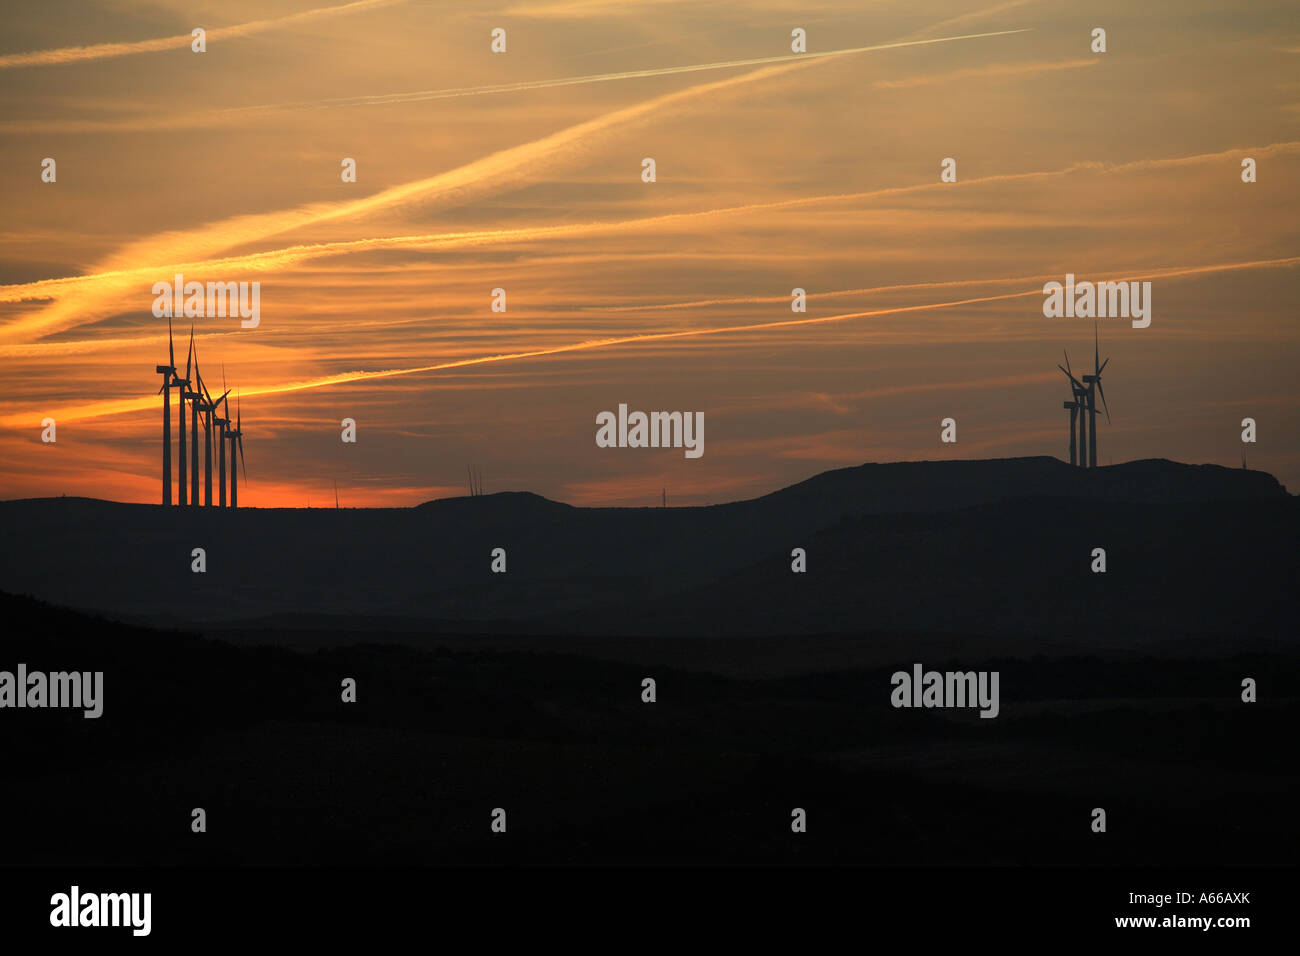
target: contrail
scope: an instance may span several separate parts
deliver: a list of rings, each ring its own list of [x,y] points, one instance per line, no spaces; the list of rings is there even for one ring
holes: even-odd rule
[[[910,291],[985,285],[1002,285],[1021,282],[1060,279],[1061,272],[1027,276],[912,283],[808,293],[808,300],[897,291]],[[1173,267],[1155,270],[1128,278],[1144,280],[1256,268],[1284,268],[1300,264],[1300,256],[1185,267]],[[594,311],[612,313],[673,310],[721,305],[787,303],[791,300],[789,295],[723,298],[638,306],[604,307],[586,307],[581,311]],[[1107,279],[1103,276],[1096,281],[1121,281]],[[1015,297],[1031,293],[1015,293]]]
[[[398,185],[353,201],[313,203],[275,212],[240,216],[207,225],[198,230],[163,232],[125,246],[100,264],[101,287],[73,288],[74,295],[0,327],[0,338],[46,334],[97,319],[132,290],[118,279],[139,275],[138,268],[116,269],[118,263],[144,261],[165,269],[167,262],[150,259],[164,254],[201,259],[293,229],[337,219],[360,216],[415,202],[466,202],[488,191],[527,182],[547,165],[573,158],[576,147],[588,146],[598,137],[619,126],[652,117],[663,108],[724,89],[743,85],[820,62],[787,62],[688,87],[606,113],[532,141],[497,152],[436,175]]]
[[[804,61],[876,51],[1030,32],[1030,28],[889,43],[819,52],[781,55],[629,71],[463,88],[456,88],[370,95],[231,108],[219,112],[242,112],[390,104],[551,88],[751,66],[761,66],[798,61]]]
[[[1101,61],[1096,57],[1089,59],[1079,59],[1060,61],[1046,61],[998,64],[955,70],[944,73],[924,75],[907,78],[881,80],[871,83],[871,89],[889,90],[941,84],[956,81],[1017,76],[1032,73],[1061,71],[1095,66]]]
[[[466,199],[489,188],[508,186],[534,174],[541,164],[571,156],[574,145],[581,145],[619,125],[647,118],[663,107],[735,85],[741,85],[850,52],[946,42],[1026,31],[1004,31],[997,33],[902,42],[817,54],[798,54],[731,62],[723,65],[766,64],[750,72],[666,94],[603,115],[526,144],[501,151],[445,173],[397,186],[355,201],[339,203],[317,203],[272,213],[239,217],[212,225],[197,233],[164,233],[130,245],[104,263],[100,274],[121,271],[111,268],[122,261],[149,257],[160,247],[174,254],[208,256],[294,228],[335,219],[356,216],[415,201]],[[104,309],[132,290],[120,280],[107,278],[84,289],[74,289],[73,295],[0,327],[0,338],[8,340],[58,331],[102,317]],[[696,68],[680,67],[671,70],[681,72]]]
[[[1041,287],[1023,291],[838,314],[829,316],[784,319],[761,323],[730,325],[605,337],[538,349],[473,357],[423,366],[394,369],[349,371],[311,379],[242,389],[242,394],[247,397],[301,391],[348,383],[426,373],[650,342],[798,327],[980,304],[1042,295]],[[13,413],[0,417],[0,428],[28,427],[45,415],[50,415],[60,421],[73,421],[156,408],[157,398],[147,397],[105,401],[69,407],[56,411]],[[1246,269],[1297,265],[1300,261],[1298,257],[1162,269],[1118,278],[1113,281],[1130,281]]]
[[[959,15],[922,29],[918,32],[923,34],[935,30],[940,30],[953,27],[990,16],[1003,13],[1038,1],[1036,0],[1006,0],[1006,1],[984,9]]]
[[[109,43],[0,55],[0,69],[62,64],[191,47],[192,37],[189,33],[176,36],[141,41]],[[206,30],[207,40],[221,40],[245,36],[314,19],[359,12],[393,4],[405,0],[357,0],[343,5],[313,9],[281,17],[254,21]]]
[[[899,291],[910,291],[983,285],[1000,285],[1016,282],[1048,280],[1059,277],[1058,273],[1002,278],[955,280],[950,281],[913,283],[821,291],[807,294],[808,300]],[[763,304],[790,301],[790,295],[771,295],[705,299],[643,305],[613,306],[583,306],[580,311],[589,312],[614,313],[681,310],[724,305]],[[165,337],[158,337],[157,341],[165,341]]]
[[[124,346],[166,343],[166,334],[149,333],[128,338],[88,339],[0,346],[0,358],[45,357],[52,355],[70,355],[87,354]],[[1036,275],[910,283],[823,291],[807,294],[810,300],[903,291],[932,290],[978,286],[993,286],[1060,279],[1061,273],[1055,272]],[[674,310],[721,305],[789,303],[789,295],[775,295],[711,299],[633,306],[601,306],[583,307],[579,311],[609,313]],[[1136,278],[1147,279],[1172,277],[1256,268],[1286,268],[1300,263],[1300,256],[1186,267],[1176,267],[1148,272]],[[237,331],[197,332],[196,342],[210,337],[236,335]],[[411,319],[404,323],[380,322],[374,324],[385,329],[404,324],[421,324],[424,319]],[[1013,296],[1023,296],[1031,293],[1019,292]],[[184,270],[192,267],[183,265],[176,267]]]
[[[207,270],[268,269],[284,267],[312,258],[388,249],[442,249],[592,235],[683,223],[703,218],[845,202],[855,202],[933,190],[967,189],[984,185],[1056,178],[1083,172],[1110,173],[1185,165],[1239,155],[1242,149],[1264,154],[1300,152],[1300,140],[1209,153],[1111,164],[1084,161],[1061,169],[990,175],[951,183],[929,182],[853,193],[827,194],[608,222],[571,223],[555,226],[526,226],[510,229],[382,237],[298,245],[237,256],[172,262],[0,286],[0,303],[38,300],[78,291],[78,286],[151,280],[174,273]],[[693,303],[614,308],[607,311],[682,308]],[[24,321],[20,319],[0,329],[0,335],[16,330]],[[376,200],[390,192],[407,191],[408,187],[396,187],[360,203]],[[698,300],[703,305],[749,300]],[[842,294],[854,294],[857,290],[845,290]]]

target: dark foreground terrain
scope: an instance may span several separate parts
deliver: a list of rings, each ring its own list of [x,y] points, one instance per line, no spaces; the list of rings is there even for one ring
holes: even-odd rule
[[[207,864],[503,863],[1292,864],[1300,850],[1293,730],[1300,725],[1300,646],[1296,640],[1300,506],[1269,474],[1152,460],[1084,471],[1050,458],[868,465],[827,473],[760,499],[701,508],[580,509],[517,493],[382,510],[186,510],[75,499],[0,502],[0,670],[105,671],[104,717],[52,710],[0,710],[5,778],[0,797],[6,863]],[[999,672],[1000,714],[891,707],[891,673],[924,669]],[[509,552],[507,573],[490,571],[495,547]],[[806,550],[807,573],[791,572],[791,549]],[[207,811],[207,833],[191,832],[192,809]],[[807,833],[791,832],[792,809],[807,811]],[[491,832],[493,808],[506,810],[506,833]],[[1106,573],[1092,572],[1093,548],[1106,549]],[[1106,833],[1092,832],[1093,808],[1107,811]],[[207,571],[190,570],[194,547],[206,550]],[[1243,679],[1256,681],[1258,702],[1242,702]],[[357,681],[357,702],[340,700],[345,678]],[[656,681],[657,702],[642,702],[643,679]]]
[[[991,657],[984,642],[940,635],[853,634],[748,640],[643,639],[600,654],[597,642],[572,638],[402,635],[298,633],[306,651],[266,646],[256,634],[230,633],[240,644],[179,632],[149,631],[3,595],[3,668],[104,670],[104,716],[88,721],[78,711],[3,711],[5,860],[6,864],[547,863],[1211,864],[1292,863],[1300,850],[1294,744],[1300,657],[1290,653],[1036,655],[1024,649]],[[928,668],[997,669],[1001,676],[1001,715],[981,720],[974,711],[895,710],[889,706],[889,674],[917,660]],[[1090,832],[1092,808],[1107,809],[1108,833]],[[1259,703],[1240,701],[1242,678],[1258,681]],[[794,807],[808,811],[808,833],[790,832]],[[339,700],[345,676],[359,683],[355,705]],[[657,680],[658,702],[641,703],[641,680]],[[194,807],[207,810],[207,833],[190,832]],[[507,810],[507,834],[491,833],[490,813]]]

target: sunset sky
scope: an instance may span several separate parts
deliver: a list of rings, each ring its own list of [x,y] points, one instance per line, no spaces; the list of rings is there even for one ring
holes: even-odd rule
[[[1069,386],[1056,366],[1067,348],[1077,375],[1092,360],[1093,322],[1043,317],[1044,281],[1149,278],[1154,302],[1150,328],[1106,318],[1099,326],[1111,423],[1098,430],[1101,463],[1157,457],[1240,466],[1242,417],[1259,422],[1249,464],[1300,490],[1300,27],[1294,2],[1260,0],[1230,11],[1205,0],[898,0],[812,3],[601,0],[470,4],[432,0],[231,0],[40,4],[6,12],[0,67],[0,499],[65,494],[154,503],[160,499],[161,408],[155,364],[167,364],[167,322],[152,315],[156,280],[260,281],[261,326],[244,330],[236,317],[195,320],[196,345],[207,385],[239,387],[248,471],[241,506],[332,505],[335,480],[344,506],[405,505],[466,492],[466,464],[478,465],[487,491],[526,490],[576,504],[637,505],[710,503],[760,495],[827,469],[875,461],[1067,454]],[[705,412],[705,451],[597,448],[595,415],[618,408]],[[793,28],[807,30],[808,57],[705,69],[674,69],[789,56]],[[940,443],[942,418],[958,420],[958,443]],[[808,290],[807,314],[790,311],[792,288]],[[357,444],[341,443],[339,421],[357,420]],[[1107,29],[1107,53],[1090,52],[1092,28]],[[956,158],[958,182],[939,182],[943,158]],[[190,52],[192,28],[208,30],[206,53]],[[492,28],[507,30],[507,53],[490,52]],[[1241,182],[1242,158],[1257,160],[1258,183]],[[57,444],[40,441],[43,418],[57,420]],[[356,158],[357,183],[341,182],[342,158]],[[57,160],[57,183],[41,182],[42,158]],[[190,321],[175,320],[182,368]],[[641,182],[643,157],[657,161],[657,182]],[[490,311],[495,287],[506,289],[507,312]]]

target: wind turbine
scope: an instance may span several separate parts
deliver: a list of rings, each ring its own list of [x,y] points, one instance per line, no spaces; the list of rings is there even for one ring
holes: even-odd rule
[[[242,419],[237,396],[237,415],[235,428],[226,432],[226,438],[230,440],[231,445],[230,449],[231,495],[231,509],[237,508],[237,494],[238,482],[235,457],[237,447],[241,467],[244,463],[244,454],[242,444]],[[245,481],[247,480],[245,465],[244,469]]]
[[[213,415],[217,405],[221,399],[214,402],[195,366],[200,388],[205,400],[197,405],[197,409],[203,413],[203,423],[205,439],[205,446],[204,463],[205,469],[204,490],[204,506],[208,507],[212,506],[212,443]]]
[[[187,487],[186,406],[186,395],[190,381],[190,361],[193,349],[193,329],[191,329],[190,349],[187,355],[187,366],[185,378],[176,380],[180,416],[178,432],[179,443],[178,454],[179,476],[177,501],[180,506],[186,506],[188,501]]]
[[[1073,376],[1069,365],[1068,352],[1065,353],[1066,366],[1057,365],[1068,378],[1071,384],[1073,401],[1063,403],[1063,407],[1070,410],[1070,465],[1088,467],[1087,428],[1087,420],[1080,421],[1080,412],[1087,407],[1086,400],[1087,388]],[[1080,432],[1076,433],[1076,427],[1082,428]]]
[[[156,365],[156,372],[163,376],[159,394],[163,394],[163,465],[162,474],[163,490],[162,503],[164,507],[172,505],[171,464],[171,407],[170,403],[171,389],[180,385],[177,383],[171,319],[169,314],[169,365]]]
[[[1111,421],[1101,382],[1101,374],[1109,361],[1109,357],[1104,363],[1099,360],[1099,335],[1095,324],[1094,374],[1083,376],[1083,381],[1087,386],[1087,409],[1089,417],[1090,467],[1096,467],[1097,458],[1096,443],[1096,415],[1095,402],[1097,394],[1100,394],[1106,413],[1108,425]]]
[[[210,398],[196,362],[196,376],[198,391],[196,400],[193,404],[196,424],[196,447],[195,451],[197,457],[197,422],[201,419],[204,431],[204,470],[205,474],[203,507],[210,506],[212,489],[211,480],[211,467]],[[196,460],[195,469],[195,482],[197,486],[198,477]]]
[[[213,427],[217,429],[216,439],[217,449],[217,507],[226,507],[226,430],[230,423],[230,407],[226,400],[226,395],[230,395],[230,389],[226,389],[225,394],[212,403],[212,409],[214,413],[218,405],[225,408],[226,418],[216,414],[212,416]],[[222,372],[222,381],[226,377]]]
[[[189,400],[191,413],[190,422],[191,436],[190,459],[189,465],[190,473],[189,504],[197,507],[199,496],[198,469],[198,404],[203,398],[202,393],[191,388],[190,369],[190,360],[187,358],[187,368],[186,385],[182,393],[183,401]],[[201,389],[201,377],[198,373],[197,355],[193,343],[193,326],[191,336],[190,352],[193,359],[194,375]],[[183,466],[181,473],[183,483],[185,474]],[[182,404],[182,418],[185,412]],[[182,456],[185,450],[182,443]]]
[[[229,421],[227,398],[230,390],[227,388],[221,397],[212,403],[214,414],[212,420],[217,431],[216,438],[216,450],[219,467],[218,485],[219,489],[219,496],[218,505],[222,508],[226,507],[226,485],[225,446],[224,442]],[[227,417],[215,416],[215,410],[218,405],[223,405]],[[224,363],[223,365],[223,387],[225,383]]]

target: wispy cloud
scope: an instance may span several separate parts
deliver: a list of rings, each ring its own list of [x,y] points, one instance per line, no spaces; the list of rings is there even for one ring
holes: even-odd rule
[[[1041,287],[1021,291],[820,316],[785,319],[759,323],[737,324],[603,337],[542,348],[479,356],[408,368],[348,371],[309,379],[244,388],[242,395],[246,397],[310,390],[350,383],[429,373],[489,364],[526,360],[621,346],[733,334],[750,334],[763,331],[829,324],[861,319],[962,307],[1042,295]],[[1300,263],[1300,256],[1276,259],[1179,267],[1112,277],[1117,281],[1134,281],[1249,269],[1293,267]],[[154,397],[147,397],[88,403],[66,407],[50,413],[60,421],[74,421],[152,408],[158,403]],[[0,427],[15,428],[31,425],[41,417],[32,411],[0,415]]]
[[[105,270],[91,274],[0,287],[0,302],[21,302],[63,296],[63,300],[40,312],[14,320],[0,330],[0,340],[9,343],[18,338],[69,328],[102,317],[94,306],[115,303],[120,295],[139,287],[142,281],[175,271],[281,269],[310,259],[387,249],[450,249],[606,234],[684,224],[702,218],[877,199],[922,191],[969,189],[995,184],[1055,178],[1085,173],[1110,174],[1213,162],[1241,155],[1245,148],[1255,155],[1300,153],[1300,140],[1178,157],[1147,159],[1115,164],[1081,162],[1059,169],[971,178],[954,183],[931,182],[852,193],[819,195],[628,220],[372,238],[296,245],[238,256],[170,261],[160,257],[167,251],[243,244],[307,223],[354,216],[406,202],[455,194],[458,190],[508,182],[518,166],[585,137],[591,124],[624,122],[647,104],[640,104],[523,146],[514,148],[433,178],[407,184],[350,203],[322,204],[214,224],[201,233],[165,233],[128,248],[113,258],[130,262],[155,257],[155,264]],[[752,73],[700,87],[693,87],[651,102],[697,94],[755,78]]]
[[[918,32],[923,35],[932,31],[947,30],[1000,15],[1038,2],[1038,0],[1005,0],[992,6],[961,14],[932,25]]]
[[[47,66],[106,59],[139,54],[189,48],[193,39],[191,33],[181,35],[137,41],[108,43],[0,55],[0,70],[36,66]],[[298,25],[308,21],[361,12],[406,1],[402,0],[357,0],[343,5],[318,8],[288,15],[206,30],[206,41],[220,41]]]
[[[142,266],[170,268],[165,257],[189,259],[208,256],[300,227],[341,219],[355,218],[411,203],[464,202],[489,190],[499,190],[534,179],[543,169],[560,160],[573,162],[578,146],[590,147],[599,136],[621,126],[650,118],[668,108],[722,90],[750,83],[824,61],[834,55],[890,48],[899,44],[886,44],[817,55],[779,57],[729,62],[729,66],[767,64],[754,71],[712,82],[700,84],[616,110],[534,141],[511,147],[442,174],[394,187],[355,201],[311,204],[292,209],[227,219],[195,230],[161,233],[125,247],[96,268],[100,280],[33,314],[20,317],[0,329],[0,339],[10,342],[65,329],[103,316],[131,291]],[[1007,32],[909,42],[901,45],[928,44],[1001,35]],[[133,274],[125,274],[122,267],[135,268]],[[718,68],[717,64],[698,68]]]
[[[369,105],[382,105],[440,99],[526,91],[652,77],[676,75],[715,70],[811,61],[886,50],[1005,36],[1028,32],[1028,28],[984,33],[902,41],[825,51],[760,57],[561,78],[472,87],[394,93],[250,106],[231,109],[227,112],[247,112],[293,110],[308,108],[334,108]]]
[[[1078,59],[1059,61],[1043,61],[1003,64],[994,64],[933,74],[876,81],[872,85],[872,89],[904,89],[945,83],[987,78],[1019,77],[1024,75],[1086,68],[1097,65],[1100,61],[1096,57],[1089,59]]]
[[[217,221],[192,230],[163,232],[124,246],[97,267],[94,281],[85,284],[74,277],[64,281],[71,294],[34,314],[20,317],[0,329],[0,338],[9,341],[61,330],[103,317],[135,289],[140,277],[159,269],[172,269],[179,259],[195,269],[203,258],[295,229],[334,220],[351,219],[410,204],[463,203],[490,191],[504,189],[530,181],[555,162],[576,160],[578,147],[591,145],[595,138],[628,123],[652,117],[658,110],[724,89],[739,86],[804,66],[795,62],[765,68],[656,97],[602,115],[541,138],[500,151],[444,173],[396,186],[354,201],[320,203]],[[308,246],[245,257],[243,262],[282,265],[311,255]],[[396,244],[376,239],[359,244],[324,244],[342,251],[349,245],[356,249]],[[229,259],[209,264],[237,265]]]

